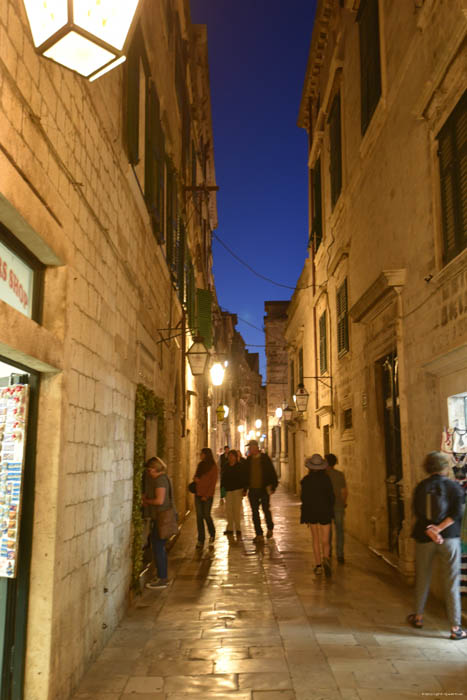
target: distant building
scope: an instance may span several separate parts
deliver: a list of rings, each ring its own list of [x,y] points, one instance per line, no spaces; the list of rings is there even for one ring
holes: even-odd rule
[[[265,311],[264,322],[266,349],[266,369],[267,377],[266,381],[268,432],[268,450],[284,483],[288,482],[287,465],[287,434],[285,430],[285,423],[277,413],[282,411],[283,406],[287,401],[289,395],[288,386],[288,356],[285,337],[285,330],[287,322],[287,312],[289,305],[289,301],[266,301],[264,305]]]
[[[467,53],[465,49],[467,18],[463,1],[390,3],[379,0],[318,1],[298,124],[309,132],[310,249],[299,284],[309,289],[295,293],[290,303],[288,329],[290,402],[300,380],[300,364],[309,398],[306,413],[296,412],[290,425],[289,461],[295,461],[296,489],[305,452],[336,452],[350,488],[347,527],[356,537],[386,555],[410,577],[415,567],[411,531],[411,493],[422,475],[421,462],[426,452],[439,449],[444,425],[466,430],[467,393],[467,191],[465,183],[467,168]]]

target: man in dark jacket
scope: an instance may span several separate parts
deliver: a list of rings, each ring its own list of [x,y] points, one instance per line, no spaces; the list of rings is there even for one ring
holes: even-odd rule
[[[256,535],[253,541],[258,542],[263,541],[263,531],[259,511],[259,506],[261,505],[267,525],[267,537],[272,538],[274,525],[270,509],[270,494],[276,490],[278,483],[278,478],[273,464],[268,455],[260,452],[257,440],[251,440],[248,445],[249,451],[245,466],[246,481]]]

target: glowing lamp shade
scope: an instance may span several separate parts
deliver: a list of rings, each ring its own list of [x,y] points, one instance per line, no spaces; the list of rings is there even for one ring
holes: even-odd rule
[[[255,426],[259,431],[260,427],[261,429],[262,423],[261,419],[256,419],[255,422]]]
[[[223,381],[225,370],[221,363],[216,363],[211,367],[210,371],[212,384],[215,386],[221,386]]]
[[[283,411],[281,407],[277,407],[275,411],[275,415],[277,419],[281,419],[282,417]]]
[[[239,425],[238,427],[238,431],[240,434],[244,434],[243,433],[245,429],[244,425]]]
[[[306,412],[309,396],[309,394],[302,383],[298,385],[295,397],[295,403],[296,407],[299,412]]]
[[[93,81],[125,60],[125,48],[140,0],[23,0],[36,50],[43,55]]]
[[[208,352],[204,344],[203,337],[197,336],[186,354],[190,367],[191,371],[194,376],[198,376],[204,374],[209,356]]]
[[[224,412],[224,418],[227,418],[229,414],[229,407],[226,405],[223,406]]]

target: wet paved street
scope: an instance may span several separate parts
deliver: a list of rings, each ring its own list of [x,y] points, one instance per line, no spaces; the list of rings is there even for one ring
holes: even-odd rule
[[[412,609],[412,593],[389,566],[358,543],[347,538],[345,566],[333,563],[333,577],[329,580],[313,575],[312,547],[308,530],[299,524],[298,499],[281,491],[273,497],[274,537],[258,547],[252,543],[253,532],[248,503],[244,500],[244,540],[231,542],[222,534],[226,523],[218,506],[214,508],[217,530],[215,546],[195,551],[196,523],[191,515],[169,557],[172,585],[160,591],[145,590],[84,679],[73,700],[180,700],[187,697],[253,700],[384,700],[467,695],[467,642],[449,641],[447,622],[439,605],[428,607],[423,631],[406,626],[405,617]]]

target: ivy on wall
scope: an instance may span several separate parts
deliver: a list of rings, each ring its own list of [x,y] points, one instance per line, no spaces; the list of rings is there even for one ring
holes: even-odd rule
[[[132,587],[137,589],[140,574],[143,568],[143,541],[142,543],[144,525],[143,521],[141,503],[144,466],[146,453],[146,416],[154,416],[158,418],[158,456],[163,457],[164,453],[165,430],[164,425],[164,401],[155,395],[153,391],[138,383],[135,398],[135,423],[134,456],[133,508],[132,515],[133,534],[132,553]]]

